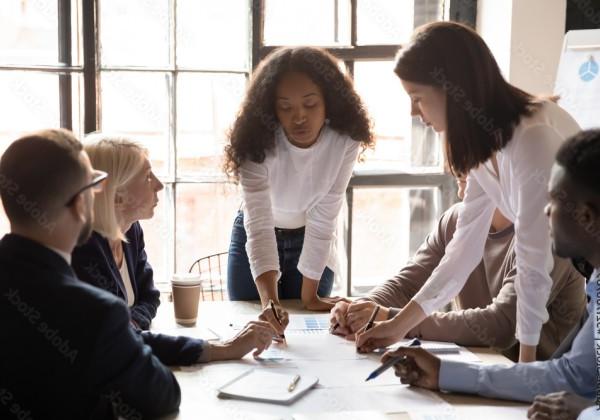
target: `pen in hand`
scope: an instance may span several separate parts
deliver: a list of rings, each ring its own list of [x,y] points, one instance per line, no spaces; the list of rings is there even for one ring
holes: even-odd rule
[[[395,364],[402,363],[408,361],[407,356],[403,355],[402,356],[398,356],[391,358],[379,367],[369,374],[365,381],[368,381],[375,378],[379,376],[384,372]],[[420,346],[420,341],[415,337],[406,347],[411,347]]]
[[[375,319],[379,311],[380,307],[381,306],[377,305],[374,310],[369,320],[366,325],[364,332],[365,330],[365,332],[369,330],[373,327]]]
[[[279,317],[275,307],[274,303],[272,299],[270,299],[269,302],[271,309],[276,320],[279,324],[279,325],[283,327],[283,325]],[[280,338],[282,338],[285,342],[285,335],[281,333]]]

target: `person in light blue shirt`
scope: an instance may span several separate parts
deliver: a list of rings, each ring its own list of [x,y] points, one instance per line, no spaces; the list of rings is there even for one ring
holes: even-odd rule
[[[596,346],[600,344],[600,333],[594,321],[600,314],[597,297],[600,292],[600,182],[600,130],[587,130],[569,138],[559,149],[549,182],[549,202],[545,211],[549,218],[554,250],[561,257],[586,259],[595,269],[585,289],[590,297],[588,308],[590,316],[577,335],[569,352],[557,359],[542,362],[522,363],[511,365],[484,365],[442,360],[422,349],[406,348],[383,355],[384,362],[391,357],[406,355],[406,360],[394,366],[397,376],[405,383],[434,390],[477,394],[482,396],[530,402],[534,401],[528,412],[529,419],[600,419],[600,407],[597,398],[600,367],[596,363]]]

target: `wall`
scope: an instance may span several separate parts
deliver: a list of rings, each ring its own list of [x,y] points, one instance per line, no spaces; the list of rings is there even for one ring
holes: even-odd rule
[[[495,56],[505,77],[512,83],[525,90],[535,94],[551,94],[553,90],[565,29],[567,0],[478,0],[477,30],[487,42]]]

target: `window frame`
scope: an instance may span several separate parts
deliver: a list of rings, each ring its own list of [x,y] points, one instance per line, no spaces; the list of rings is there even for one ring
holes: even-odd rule
[[[227,74],[243,74],[247,80],[262,58],[278,47],[263,44],[265,0],[247,0],[246,4],[249,9],[249,34],[251,41],[248,60],[249,68],[245,70],[204,70],[178,67],[176,62],[177,0],[168,0],[170,13],[171,65],[164,67],[115,66],[102,66],[100,58],[100,0],[57,0],[58,14],[58,43],[59,65],[34,65],[0,64],[0,71],[15,71],[53,73],[59,74],[60,127],[73,130],[73,112],[72,75],[82,76],[83,96],[78,102],[83,101],[81,119],[83,135],[101,129],[101,76],[104,71],[162,72],[170,75],[171,89],[169,100],[169,155],[167,159],[167,176],[160,179],[165,185],[165,196],[167,203],[166,224],[170,234],[167,243],[167,274],[174,273],[176,268],[180,271],[188,267],[176,267],[177,219],[177,184],[231,183],[224,175],[185,177],[177,176],[177,76],[184,73]],[[346,284],[348,294],[352,296],[352,233],[353,193],[355,188],[384,187],[435,187],[440,189],[442,208],[447,208],[456,200],[452,198],[456,187],[452,178],[442,172],[422,174],[394,171],[371,171],[362,170],[354,172],[346,192],[348,207],[347,215],[349,222],[345,233],[348,264]],[[350,18],[350,45],[325,48],[344,62],[350,75],[354,77],[354,62],[359,61],[392,60],[402,45],[357,45],[357,10],[358,0],[349,0],[351,9]],[[477,0],[443,0],[446,17],[475,27]],[[73,30],[79,31],[81,42],[82,61],[73,65]],[[74,12],[79,13],[77,29],[72,26]],[[165,284],[166,279],[161,279],[157,284]],[[338,28],[337,14],[334,28]],[[337,8],[340,0],[334,0]]]
[[[72,74],[83,74],[83,65],[73,65],[73,58],[72,35],[72,0],[57,0],[57,10],[58,64],[50,65],[25,65],[16,63],[14,64],[0,64],[0,72],[11,71],[15,71],[29,73],[54,74],[58,74],[58,80],[60,127],[73,130],[73,123],[72,78]]]

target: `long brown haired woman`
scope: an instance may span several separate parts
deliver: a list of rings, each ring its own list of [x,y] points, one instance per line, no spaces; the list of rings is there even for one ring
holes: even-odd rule
[[[553,266],[548,223],[543,211],[546,201],[546,186],[555,154],[563,140],[579,131],[579,127],[572,117],[553,102],[536,98],[505,81],[489,48],[477,33],[464,25],[448,22],[436,22],[417,29],[411,42],[398,56],[395,71],[412,102],[412,114],[443,134],[447,161],[453,173],[468,173],[466,194],[454,237],[446,249],[445,256],[426,284],[394,319],[385,321],[357,338],[357,346],[364,351],[397,341],[429,314],[447,303],[460,292],[469,274],[481,260],[485,238],[495,207],[515,225],[515,248],[517,267],[515,287],[518,298],[516,336],[520,343],[520,361],[533,361],[542,325],[548,318],[546,306],[552,282],[549,273]]]
[[[352,80],[340,70],[339,61],[322,49],[309,46],[277,49],[260,64],[250,84],[240,113],[233,127],[226,150],[226,171],[241,182],[244,205],[234,222],[228,259],[228,293],[232,300],[262,300],[263,316],[277,328],[279,324],[268,307],[269,300],[274,301],[285,328],[288,314],[279,306],[279,298],[301,298],[306,309],[329,310],[337,300],[329,297],[336,268],[335,237],[336,221],[353,168],[361,149],[372,145],[373,138],[367,113],[353,87]]]

